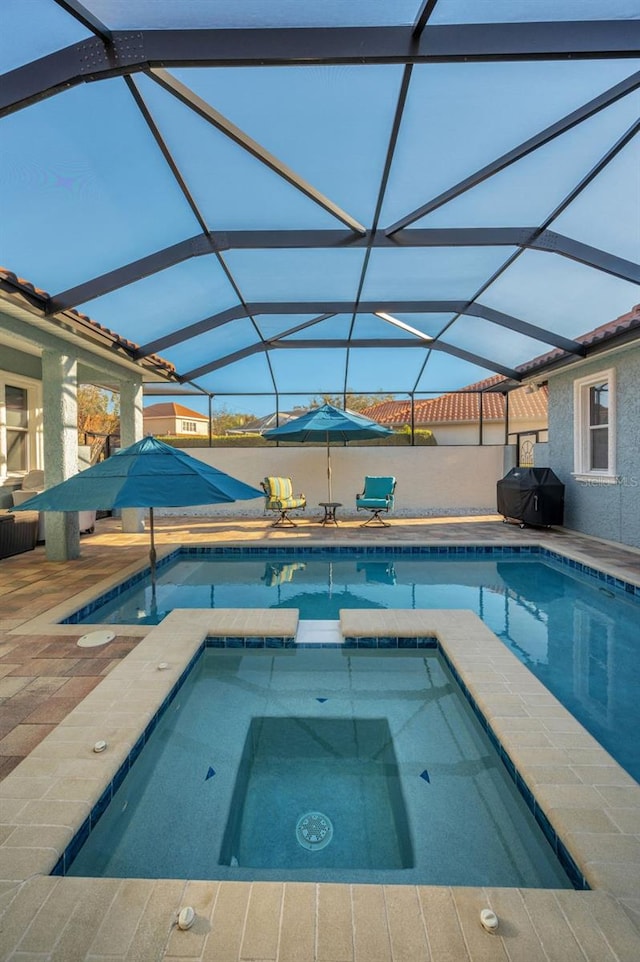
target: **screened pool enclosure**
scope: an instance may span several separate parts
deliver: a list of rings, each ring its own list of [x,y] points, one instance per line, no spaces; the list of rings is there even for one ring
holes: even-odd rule
[[[418,401],[499,376],[486,390],[510,391],[532,372],[526,363],[555,350],[568,359],[588,353],[579,336],[629,311],[638,297],[640,236],[640,9],[637,0],[195,0],[4,0],[0,64],[0,160],[3,200],[0,264],[39,287],[47,315],[63,318],[73,308],[129,339],[133,358],[159,355],[176,366],[175,382],[153,392],[167,398],[189,393],[189,405],[206,413],[210,400],[259,415],[306,405],[312,395],[330,395],[348,405],[352,394]]]

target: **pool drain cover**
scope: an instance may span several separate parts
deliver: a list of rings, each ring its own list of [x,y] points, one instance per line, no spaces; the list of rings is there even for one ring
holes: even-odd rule
[[[299,844],[304,848],[311,851],[323,849],[330,843],[333,837],[333,826],[329,817],[320,812],[311,811],[301,816],[298,820],[296,827],[296,837]]]

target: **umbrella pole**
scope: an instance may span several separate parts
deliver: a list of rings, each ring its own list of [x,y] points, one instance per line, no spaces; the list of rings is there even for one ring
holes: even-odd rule
[[[332,501],[332,476],[331,469],[330,446],[329,435],[327,432],[327,468],[328,490],[328,500],[330,504]]]
[[[149,514],[150,536],[150,555],[151,583],[151,600],[152,610],[156,610],[156,555],[154,535],[154,522],[153,507],[149,507]]]

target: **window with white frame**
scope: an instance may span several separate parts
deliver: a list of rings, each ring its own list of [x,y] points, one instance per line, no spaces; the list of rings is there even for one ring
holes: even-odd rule
[[[0,372],[0,478],[20,477],[40,463],[38,453],[41,449],[41,385],[36,381],[6,372]]]
[[[182,432],[187,433],[196,433],[197,427],[195,421],[188,421],[182,420]]]
[[[609,369],[578,380],[574,381],[574,476],[579,480],[591,480],[611,483],[616,481],[615,446],[615,370]]]
[[[29,417],[27,389],[6,383],[5,389],[7,469],[9,473],[26,472],[28,463],[28,437]]]

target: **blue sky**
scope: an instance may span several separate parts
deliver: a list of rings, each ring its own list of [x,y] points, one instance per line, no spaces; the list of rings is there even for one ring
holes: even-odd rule
[[[199,233],[201,229],[121,77],[75,87],[0,120],[0,181],[3,191],[0,264],[54,294]],[[526,63],[431,64],[415,66],[379,221],[384,228],[638,70],[639,61],[623,59]],[[365,227],[371,227],[402,75],[402,66],[281,67],[173,70],[175,77]],[[364,250],[234,250],[189,260],[77,307],[94,319],[142,345],[239,304],[238,289],[246,302],[354,301],[361,281]],[[340,222],[146,76],[133,77],[210,230],[342,228]],[[414,227],[537,227],[635,122],[640,112],[637,90],[415,223]],[[426,349],[351,351],[325,349],[319,354],[290,349],[258,354],[198,377],[206,391],[239,394],[223,403],[246,410],[248,391],[267,391],[273,396],[250,400],[256,414],[274,409],[273,389],[300,394],[350,390],[407,392],[416,387]],[[572,338],[627,311],[640,299],[637,285],[551,253],[527,250],[479,296],[480,303]],[[514,252],[511,247],[373,249],[362,289],[363,300],[471,300]],[[640,253],[640,158],[637,135],[552,224],[549,229],[636,263]],[[51,0],[4,0],[0,66],[2,72],[88,37],[87,32]],[[268,313],[238,320],[160,352],[184,374],[309,320],[317,311],[291,314]],[[442,337],[445,342],[509,365],[524,362],[548,346],[463,314]],[[282,0],[269,5],[271,21],[285,25],[316,16],[340,25],[348,6],[356,23],[389,21],[391,5],[375,1],[303,6]],[[514,0],[489,5],[494,18],[540,19],[543,6],[560,19],[601,16],[602,5],[583,0]],[[158,26],[161,15],[175,18],[177,5],[90,0],[85,4],[114,28]],[[420,390],[454,390],[494,372],[434,351],[419,384]],[[265,19],[264,5],[243,0],[233,5],[201,0],[181,9],[197,26]],[[434,23],[471,20],[479,8],[461,0],[440,0]],[[401,317],[432,337],[455,315],[445,311]],[[343,337],[352,322],[348,310],[301,337]],[[420,5],[416,0],[394,0],[396,23],[410,23]],[[371,336],[378,319],[359,315],[354,336]],[[629,16],[634,4],[613,0],[606,6],[611,16]],[[208,402],[190,398],[187,406],[206,411]]]

